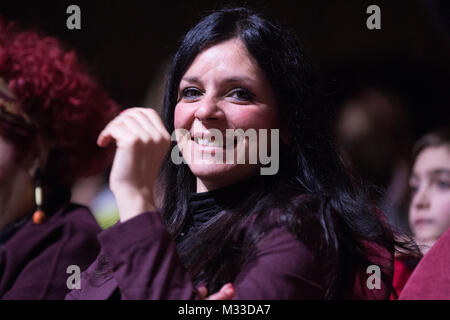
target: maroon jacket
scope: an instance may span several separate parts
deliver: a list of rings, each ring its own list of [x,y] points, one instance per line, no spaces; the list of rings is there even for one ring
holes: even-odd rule
[[[443,300],[450,300],[450,227],[430,249],[421,260],[409,278],[400,296],[400,299],[405,300],[416,300],[421,299],[428,300],[432,299]]]
[[[158,212],[147,212],[139,215],[123,223],[119,223],[99,234],[98,238],[101,244],[102,252],[112,270],[112,274],[99,273],[98,265],[104,263],[98,258],[82,275],[81,290],[73,290],[66,299],[112,299],[120,289],[121,299],[196,299],[196,292],[192,281],[178,256],[174,242],[164,226]],[[247,264],[237,276],[233,283],[236,293],[234,299],[322,299],[324,295],[322,280],[323,276],[317,271],[321,269],[313,261],[312,252],[283,226],[268,233],[264,239],[259,243],[257,253],[252,262]],[[370,290],[355,283],[355,288],[350,298],[388,298],[389,293],[385,286],[377,290]]]
[[[66,273],[69,265],[78,265],[82,271],[87,268],[95,259],[100,249],[96,236],[101,230],[88,208],[72,204],[66,204],[52,215],[42,225],[37,225],[30,219],[5,242],[0,247],[0,299],[63,299],[69,291],[66,284],[67,278],[71,275]]]

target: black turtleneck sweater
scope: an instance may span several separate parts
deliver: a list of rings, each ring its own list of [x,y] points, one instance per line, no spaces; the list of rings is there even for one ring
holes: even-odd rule
[[[240,203],[250,196],[257,189],[262,186],[264,180],[259,176],[255,176],[245,180],[223,187],[209,191],[197,193],[194,192],[189,194],[188,201],[188,219],[185,227],[181,235],[183,237],[196,230],[223,210],[232,208]]]

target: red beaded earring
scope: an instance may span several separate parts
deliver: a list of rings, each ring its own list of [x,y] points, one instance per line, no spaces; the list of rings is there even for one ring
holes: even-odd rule
[[[42,208],[43,198],[43,194],[41,182],[42,178],[42,173],[40,169],[37,169],[35,173],[35,198],[36,210],[33,215],[33,222],[36,224],[42,224],[44,221],[46,217],[45,213]]]

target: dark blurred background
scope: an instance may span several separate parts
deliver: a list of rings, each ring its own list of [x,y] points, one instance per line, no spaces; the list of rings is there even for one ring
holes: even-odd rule
[[[58,37],[77,50],[112,96],[124,107],[147,106],[160,109],[165,70],[182,37],[199,19],[210,11],[228,5],[247,6],[268,15],[296,32],[303,41],[307,53],[320,70],[327,83],[324,94],[335,100],[338,113],[334,135],[347,163],[365,179],[385,189],[381,203],[390,203],[397,215],[405,215],[407,211],[407,183],[410,166],[408,157],[412,143],[425,133],[450,121],[450,0],[373,1],[355,0],[338,1],[308,0],[286,1],[212,1],[200,0],[179,2],[167,0],[158,2],[137,0],[82,1],[50,0],[42,1],[0,0],[0,14],[27,27],[38,27],[46,33]],[[75,4],[81,8],[81,30],[68,30],[66,26],[67,6]],[[367,6],[377,4],[381,10],[381,30],[369,30],[366,26]]]
[[[396,92],[404,99],[413,119],[414,133],[416,137],[449,119],[450,65],[450,2],[442,0],[374,1],[325,1],[321,0],[273,1],[174,1],[110,0],[106,1],[54,0],[38,1],[0,0],[0,14],[28,26],[38,26],[45,32],[60,38],[77,49],[89,64],[113,97],[125,106],[141,105],[146,98],[149,87],[161,71],[161,67],[175,51],[180,38],[199,18],[210,10],[229,4],[249,6],[265,13],[296,31],[303,40],[308,53],[320,68],[323,74],[335,85],[332,90],[337,99],[344,99],[360,87],[374,84]],[[71,3],[81,7],[82,30],[67,30],[66,25],[66,9]],[[376,3],[381,9],[381,30],[367,30],[366,25],[366,7]]]

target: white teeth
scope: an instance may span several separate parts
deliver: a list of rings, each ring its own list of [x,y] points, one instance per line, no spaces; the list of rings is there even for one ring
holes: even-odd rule
[[[214,142],[208,139],[196,138],[195,137],[195,142],[200,145],[207,146],[215,147],[220,145],[218,144],[220,143]]]
[[[236,138],[232,136],[224,138],[215,136],[208,136],[208,135],[205,137],[197,137],[199,136],[193,138],[194,142],[200,145],[205,146],[223,148],[234,148],[236,140]],[[221,142],[224,141],[224,143]]]
[[[194,141],[198,144],[203,146],[218,147],[222,147],[219,142],[212,141],[206,138],[202,138],[194,137]]]

